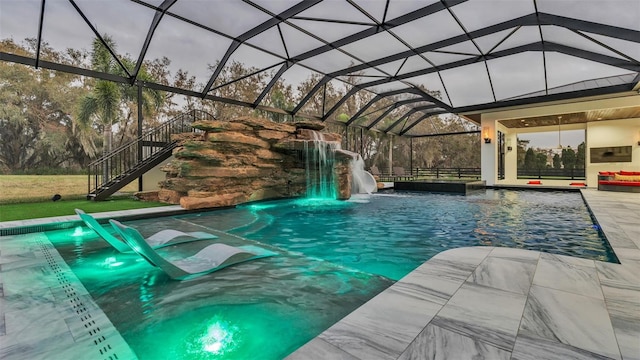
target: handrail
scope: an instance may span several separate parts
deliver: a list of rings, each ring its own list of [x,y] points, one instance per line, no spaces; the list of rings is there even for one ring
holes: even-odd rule
[[[585,179],[586,174],[584,168],[564,168],[560,169],[552,168],[527,169],[523,168],[517,168],[517,178],[534,178],[541,179],[545,178],[562,179],[581,180]]]
[[[384,171],[377,174],[381,180],[392,181],[400,179],[400,180],[404,180],[424,178],[474,178],[479,179],[481,176],[481,168],[412,168],[410,172],[408,172],[402,168],[403,172],[397,171],[401,168],[393,167],[394,172],[390,174]]]
[[[148,161],[159,155],[171,150],[174,143],[171,139],[171,135],[195,131],[190,125],[197,120],[211,120],[216,119],[210,114],[201,110],[191,110],[153,128],[130,142],[120,146],[107,155],[93,162],[88,165],[88,194],[96,194],[101,189],[115,182],[132,170],[144,165]]]

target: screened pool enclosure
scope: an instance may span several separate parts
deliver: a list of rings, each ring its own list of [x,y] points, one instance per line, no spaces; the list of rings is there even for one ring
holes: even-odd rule
[[[447,131],[429,124],[429,119],[440,114],[464,114],[470,131],[480,132],[478,112],[494,108],[632,91],[640,79],[640,3],[635,0],[563,0],[447,0],[437,1],[379,0],[311,0],[307,1],[271,0],[218,1],[160,0],[79,0],[57,1],[35,0],[1,0],[2,43],[31,40],[28,53],[4,45],[0,57],[4,61],[88,76],[290,116],[331,121],[380,132],[411,137],[442,134]],[[103,72],[92,67],[88,60],[62,61],[43,51],[46,45],[58,50],[90,49],[94,38],[103,42],[118,65],[113,71]],[[188,86],[178,82],[156,83],[139,78],[143,62],[165,57],[169,60],[172,73],[182,69],[196,80]],[[295,103],[283,105],[274,93],[279,83],[290,84],[299,94]],[[260,91],[239,94],[231,89],[251,83],[261,83]],[[236,77],[226,75],[238,63],[251,70]],[[108,47],[107,35],[118,47]]]

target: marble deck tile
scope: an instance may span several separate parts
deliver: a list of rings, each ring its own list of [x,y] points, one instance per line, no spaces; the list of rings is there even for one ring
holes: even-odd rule
[[[117,354],[119,360],[120,359],[134,360],[138,359],[134,352],[125,344],[124,346],[113,346],[109,344],[109,349],[104,350],[110,352],[100,353],[91,341],[85,344],[76,344],[72,347],[65,347],[57,349],[54,351],[44,351],[34,354],[29,354],[32,356],[28,360],[40,360],[63,359],[87,359],[89,355],[94,359],[115,359],[115,357],[110,357],[109,355]]]
[[[31,360],[44,357],[40,354],[44,351],[47,352],[51,349],[69,348],[74,346],[73,340],[69,334],[59,333],[58,334],[43,330],[44,333],[38,338],[31,337],[25,338],[18,335],[6,335],[1,338],[0,345],[0,358],[4,360]],[[49,353],[49,359],[57,359]],[[77,358],[82,360],[82,357]]]
[[[629,283],[628,286],[618,285],[619,286],[602,285],[602,288],[606,302],[613,300],[629,302],[640,306],[640,289],[636,286],[634,286],[638,284],[633,284]],[[640,311],[638,311],[637,315],[640,319]]]
[[[357,357],[345,352],[323,340],[319,338],[315,338],[300,348],[295,352],[284,359],[287,360],[305,360],[316,359],[320,360],[324,359],[341,360],[360,360]]]
[[[430,324],[426,327],[401,355],[397,360],[418,360],[429,359],[436,360],[459,359],[481,359],[504,360],[510,359],[510,352],[493,346],[473,338]]]
[[[323,340],[354,356],[364,359],[396,359],[409,344],[441,308],[441,305],[426,300],[428,296],[409,284],[396,283],[358,309],[318,336]]]
[[[531,288],[520,326],[519,336],[525,336],[535,339],[555,341],[591,352],[616,359],[620,359],[620,354],[609,315],[603,300],[592,297],[579,295],[563,291],[537,286],[534,278],[534,284]]]
[[[496,247],[490,252],[489,257],[501,258],[510,260],[515,261],[537,264],[538,260],[540,256],[540,252],[536,251],[521,249],[502,247]]]
[[[640,360],[640,304],[636,302],[631,302],[620,300],[607,300],[607,306],[620,351],[624,360]]]
[[[74,342],[70,332],[65,322],[58,316],[52,313],[46,313],[42,311],[25,310],[27,311],[18,311],[5,314],[7,334],[3,336],[3,340],[0,344],[0,358],[5,359],[31,359],[30,352],[41,348],[67,346],[72,346]]]
[[[611,358],[582,349],[554,341],[547,340],[536,338],[532,338],[520,335],[517,339],[512,354],[511,360],[577,360],[610,360]]]
[[[39,234],[26,234],[24,235],[20,235],[4,236],[0,237],[0,253],[2,256],[17,255],[29,252],[33,252],[36,248],[34,245],[33,237],[28,236],[42,236]]]
[[[468,271],[464,273],[467,275],[460,279],[452,278],[445,273],[426,274],[419,271],[414,271],[401,279],[400,283],[412,285],[420,289],[421,295],[423,297],[427,300],[443,306],[462,285],[468,276]]]
[[[619,222],[618,224],[620,228],[635,245],[638,248],[640,248],[640,226],[637,224],[640,224],[640,219],[636,220],[637,221],[626,223],[628,222]]]
[[[36,344],[32,343],[30,344],[16,343],[8,349],[0,349],[0,357],[4,360],[23,360],[27,359],[32,360],[69,359],[109,359],[109,355],[118,355],[117,359],[135,360],[137,357],[122,338],[119,334],[114,334],[113,337],[106,342],[97,344],[92,340],[86,340],[82,342],[78,342],[68,343],[67,337],[60,334],[42,340],[42,343]]]
[[[91,297],[48,240],[43,238],[41,244],[35,241],[21,242],[20,235],[9,239],[9,245],[3,241],[5,266],[0,272],[2,279],[3,296],[0,300],[0,317],[2,321],[2,331],[0,341],[0,359],[81,359],[88,358],[109,359],[105,355],[117,349],[121,359],[136,359],[135,355]],[[43,247],[49,252],[49,260],[44,256]],[[104,344],[115,348],[109,350]]]
[[[531,285],[536,267],[536,263],[515,261],[505,258],[501,258],[489,256],[479,265],[473,273],[468,281],[476,284],[525,295],[527,294]]]
[[[58,283],[48,267],[43,265],[44,266],[29,267],[8,271],[3,271],[3,289],[5,296],[19,294],[25,292],[35,292],[48,289],[50,287],[59,285]]]
[[[638,249],[638,244],[636,244],[626,231],[616,222],[612,220],[612,224],[608,224],[605,222],[599,221],[607,240],[614,249],[619,248]]]
[[[3,313],[8,313],[16,311],[25,311],[31,308],[38,308],[41,306],[55,306],[56,301],[53,295],[48,288],[40,289],[33,291],[26,291],[5,296],[0,299],[1,308]]]
[[[600,283],[605,286],[625,288],[640,290],[640,261],[625,260],[623,265],[603,262],[596,262],[596,267]]]
[[[603,296],[594,262],[593,260],[589,260],[549,254],[542,254],[532,284],[596,298],[603,299]],[[586,266],[575,264],[587,264]]]
[[[636,218],[636,216],[631,209],[627,208],[626,209],[624,205],[619,207],[620,208],[608,209],[607,213],[613,216],[617,219],[618,222],[633,222]]]
[[[441,259],[431,259],[416,269],[411,273],[419,273],[423,275],[427,275],[441,277],[454,281],[465,281],[471,274],[477,266],[478,264],[473,265],[464,263]]]
[[[611,287],[606,285],[602,287],[605,297],[605,301],[623,359],[631,359],[640,360],[640,290],[635,290],[630,286],[625,288],[619,287]]]
[[[50,327],[54,331],[68,332],[68,329],[59,313],[60,307],[53,302],[30,301],[27,306],[23,306],[19,309],[5,312],[5,322],[7,335],[21,334],[32,330],[37,333],[42,328]],[[16,307],[16,303],[11,306],[8,307]]]
[[[448,250],[438,254],[433,258],[436,259],[450,261],[456,264],[463,264],[472,266],[476,266],[480,264],[484,259],[495,248],[491,247],[466,247],[464,248],[460,248]]]
[[[2,272],[6,274],[12,271],[20,272],[21,270],[30,268],[35,269],[44,269],[44,270],[40,270],[44,273],[47,272],[46,266],[47,266],[46,260],[39,258],[29,256],[21,257],[13,256],[8,259],[6,258],[2,260],[10,260],[7,262],[2,264]]]
[[[456,293],[432,321],[433,325],[468,336],[472,337],[502,349],[510,351],[513,347],[521,317],[526,301],[526,296],[502,290],[487,287],[467,282]]]
[[[559,261],[565,263],[569,265],[576,266],[593,267],[595,262],[594,260],[577,257],[564,255],[554,254],[543,252],[540,255],[540,259]]]
[[[625,263],[629,260],[637,262],[640,262],[640,249],[624,249],[618,248],[616,252],[615,250],[616,255],[621,263]]]

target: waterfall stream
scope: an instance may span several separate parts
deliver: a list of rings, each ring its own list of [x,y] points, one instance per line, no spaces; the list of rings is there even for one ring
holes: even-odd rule
[[[305,156],[306,184],[307,190],[306,194],[307,198],[323,198],[336,199],[338,196],[337,181],[334,167],[336,163],[336,150],[340,150],[344,153],[348,153],[351,157],[351,161],[350,168],[352,177],[351,194],[358,194],[371,193],[377,191],[377,185],[376,181],[371,174],[364,170],[364,162],[362,158],[359,154],[341,149],[340,143],[336,141],[327,141],[322,133],[315,131],[310,131],[313,138],[305,142],[304,148]]]

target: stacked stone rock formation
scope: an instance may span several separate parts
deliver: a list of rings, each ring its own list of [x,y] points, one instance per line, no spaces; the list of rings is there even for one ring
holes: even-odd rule
[[[159,184],[158,200],[169,203],[178,204],[187,209],[223,207],[256,200],[303,196],[306,191],[306,181],[304,155],[305,142],[313,139],[313,131],[323,130],[324,126],[321,122],[275,123],[270,120],[250,117],[243,117],[227,121],[200,121],[191,125],[199,132],[180,134],[173,138],[179,142],[173,154],[175,159],[161,169],[166,172],[166,179]],[[335,172],[337,176],[338,193],[341,199],[349,199],[351,184],[349,167],[350,155],[336,156]],[[326,141],[341,141],[340,134],[323,133]]]

